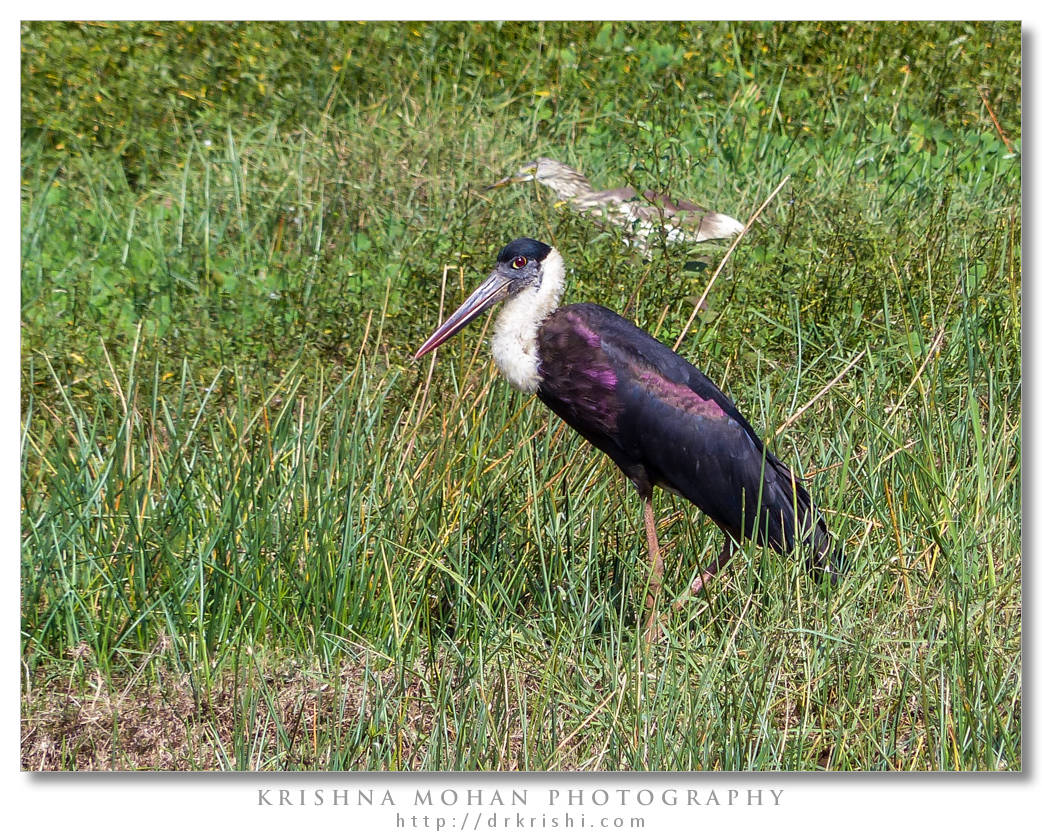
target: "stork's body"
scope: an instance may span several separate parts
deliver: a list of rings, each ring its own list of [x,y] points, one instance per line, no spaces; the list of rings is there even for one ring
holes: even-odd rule
[[[496,270],[418,351],[417,357],[435,348],[488,306],[505,297],[504,309],[496,322],[492,343],[494,361],[511,384],[524,392],[533,393],[592,444],[607,454],[635,485],[644,502],[651,568],[649,637],[657,632],[656,611],[662,568],[651,505],[652,488],[657,485],[682,495],[704,511],[725,533],[722,556],[699,576],[692,588],[696,593],[728,558],[734,543],[749,538],[785,553],[803,543],[809,552],[808,565],[817,572],[834,575],[829,534],[811,504],[810,497],[784,464],[771,453],[730,400],[694,366],[644,331],[606,308],[592,304],[558,305],[564,286],[564,266],[557,250],[524,237],[501,250]]]
[[[639,193],[630,186],[596,191],[587,178],[576,169],[552,159],[541,157],[522,166],[518,172],[495,183],[492,187],[527,181],[536,181],[553,189],[560,199],[593,218],[602,218],[624,229],[631,241],[643,251],[647,251],[649,240],[660,234],[667,243],[699,242],[731,237],[743,231],[743,225],[734,218],[685,199],[674,198],[667,194],[649,190]]]

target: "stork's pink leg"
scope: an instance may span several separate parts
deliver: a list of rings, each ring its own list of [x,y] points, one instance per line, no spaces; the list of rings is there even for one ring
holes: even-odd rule
[[[644,497],[644,519],[648,542],[649,556],[649,574],[647,603],[648,611],[645,632],[645,638],[648,643],[654,642],[661,634],[661,628],[658,622],[658,605],[661,588],[663,572],[662,558],[657,537],[651,497],[650,493]]]
[[[698,595],[704,588],[708,582],[730,559],[734,553],[735,545],[730,537],[725,536],[725,541],[720,554],[712,564],[694,579],[689,589],[689,595]],[[674,605],[679,606],[683,599]]]

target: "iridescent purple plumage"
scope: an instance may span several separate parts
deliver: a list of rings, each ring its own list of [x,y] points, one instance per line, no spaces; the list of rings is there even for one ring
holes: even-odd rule
[[[610,456],[645,497],[655,485],[666,487],[694,502],[735,541],[751,537],[782,551],[790,551],[797,542],[809,536],[812,550],[824,559],[831,545],[826,529],[812,508],[809,495],[786,466],[765,448],[758,435],[722,391],[690,363],[618,314],[595,304],[577,304],[559,308],[544,321],[538,336],[541,381],[537,396],[589,441]]]

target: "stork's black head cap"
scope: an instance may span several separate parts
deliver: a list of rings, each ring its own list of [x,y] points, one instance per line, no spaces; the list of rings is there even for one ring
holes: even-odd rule
[[[519,256],[539,262],[543,261],[553,248],[532,238],[519,238],[506,245],[498,254],[497,262],[508,262]]]

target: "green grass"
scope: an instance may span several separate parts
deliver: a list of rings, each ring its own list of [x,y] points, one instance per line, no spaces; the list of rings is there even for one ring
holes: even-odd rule
[[[1020,30],[1015,24],[612,25],[28,24],[23,27],[22,278],[22,764],[28,768],[701,769],[1020,769]],[[684,270],[694,253],[718,263],[722,248],[660,252],[648,262],[533,187],[486,194],[479,189],[538,153],[577,163],[598,185],[624,181],[688,194],[744,219],[787,174],[792,178],[727,264],[680,349],[728,392],[748,418],[805,479],[851,559],[850,575],[833,591],[818,588],[794,561],[749,547],[706,592],[668,620],[668,638],[649,651],[639,639],[647,574],[639,500],[615,468],[533,400],[510,390],[493,368],[478,324],[423,363],[410,354],[488,269],[499,246],[522,233],[554,242],[571,268],[567,299],[604,302],[673,344],[712,272]],[[662,493],[655,498],[672,595],[720,547],[719,533],[692,506]],[[851,370],[803,410],[856,357]]]

